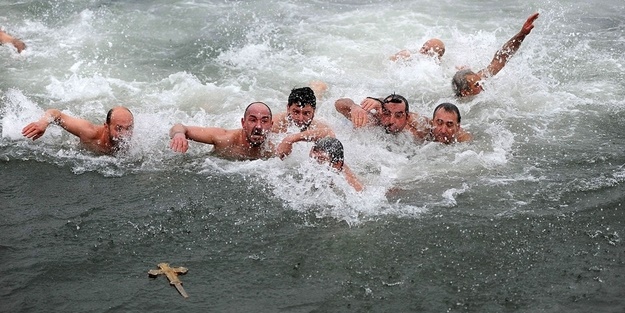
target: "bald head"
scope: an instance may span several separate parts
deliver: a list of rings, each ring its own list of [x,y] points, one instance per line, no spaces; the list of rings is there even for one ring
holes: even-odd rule
[[[121,118],[129,119],[131,120],[133,119],[133,115],[129,109],[125,107],[121,106],[117,106],[112,108],[108,111],[106,118],[106,124],[110,124],[112,119]]]
[[[108,111],[105,124],[108,128],[109,139],[112,143],[113,147],[117,149],[124,143],[122,142],[128,141],[132,135],[134,127],[134,119],[133,115],[128,108],[122,106],[118,106],[113,108]]]
[[[432,38],[424,43],[420,50],[420,53],[431,56],[434,56],[440,59],[444,55],[445,51],[445,46],[443,42],[439,39],[435,38]]]
[[[262,102],[253,102],[249,104],[245,110],[244,114],[244,118],[246,118],[251,112],[263,114],[261,115],[267,115],[267,113],[271,119],[272,115],[271,109],[264,103]]]
[[[246,137],[246,141],[249,143],[250,147],[260,147],[264,142],[273,125],[272,118],[272,114],[270,109],[264,102],[252,102],[245,110],[244,116],[241,120],[243,132]]]

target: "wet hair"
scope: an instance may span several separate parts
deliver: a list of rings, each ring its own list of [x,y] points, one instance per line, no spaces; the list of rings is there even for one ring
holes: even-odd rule
[[[261,104],[265,106],[268,109],[270,117],[272,117],[272,112],[270,108],[265,103],[261,102],[251,102],[246,108],[244,112],[244,117],[246,117],[248,113],[249,108],[253,105],[256,104]]]
[[[394,93],[384,98],[381,104],[382,108],[385,109],[385,104],[390,102],[391,103],[404,103],[405,105],[405,112],[408,113],[409,111],[409,104],[406,98],[400,95]]]
[[[455,74],[452,79],[452,88],[454,92],[456,97],[462,97],[462,91],[470,91],[471,89],[469,85],[469,83],[467,79],[467,75],[474,74],[475,74],[472,70],[468,69],[464,69],[457,72]]]
[[[460,124],[461,120],[461,116],[458,108],[456,105],[449,103],[441,103],[434,109],[433,118],[434,120],[434,116],[439,109],[442,109],[446,111],[446,112],[455,113],[457,117],[457,123]]]
[[[316,109],[316,97],[313,90],[309,87],[303,87],[301,88],[292,89],[288,99],[288,105],[289,107],[294,104],[298,105],[299,107],[303,107],[309,105],[314,109]]]
[[[131,115],[133,115],[131,111],[127,108],[123,107],[114,107],[116,108],[112,108],[107,112],[106,119],[106,124],[110,124],[110,123],[112,116],[114,110],[119,109],[124,109],[128,111]]]
[[[316,141],[313,147],[313,150],[319,152],[324,152],[328,154],[330,158],[332,164],[335,164],[339,162],[343,165],[344,157],[344,149],[342,143],[337,139],[333,137],[325,137],[317,141]]]

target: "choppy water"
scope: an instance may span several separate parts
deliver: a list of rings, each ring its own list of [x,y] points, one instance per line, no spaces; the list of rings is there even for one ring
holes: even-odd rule
[[[19,56],[11,47],[0,46],[0,213],[0,312],[124,312],[147,311],[284,312],[623,312],[623,196],[625,177],[625,74],[625,4],[620,1],[395,1],[76,1],[0,1],[0,27],[23,39],[29,48]],[[169,151],[167,130],[175,123],[236,128],[247,103],[264,100],[276,113],[284,110],[290,89],[315,80],[326,81],[330,89],[318,104],[317,117],[331,125],[346,147],[346,161],[367,187],[364,193],[356,194],[343,181],[315,167],[307,158],[308,144],[300,144],[287,160],[232,162],[208,157],[209,146],[194,143],[185,156]],[[450,146],[406,143],[373,131],[354,131],[332,106],[338,97],[384,96],[395,91],[409,98],[412,110],[428,116],[439,102],[454,101],[449,83],[457,65],[481,69],[534,11],[542,13],[520,50],[477,98],[459,104],[463,126],[474,134],[475,142]],[[127,105],[135,114],[135,134],[130,154],[119,158],[92,155],[77,148],[76,139],[53,126],[36,143],[20,137],[21,128],[51,107],[100,123],[113,105]],[[429,37],[442,38],[448,49],[440,65],[426,58],[394,63],[387,58],[402,48],[416,49]],[[191,298],[184,300],[161,278],[150,280],[146,272],[164,260],[190,269],[182,279]]]

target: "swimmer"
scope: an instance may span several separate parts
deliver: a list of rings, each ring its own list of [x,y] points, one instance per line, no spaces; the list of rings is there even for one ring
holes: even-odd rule
[[[404,132],[409,132],[416,140],[423,140],[426,136],[428,127],[427,120],[419,116],[419,114],[409,112],[409,106],[408,102],[402,95],[392,94],[383,99],[369,97],[363,100],[359,106],[352,100],[348,98],[338,99],[335,103],[336,110],[350,120],[356,129],[366,126],[376,126],[383,127],[386,132],[390,134],[398,134]]]
[[[445,46],[441,39],[433,38],[426,41],[423,45],[418,52],[423,55],[436,58],[437,61],[440,61],[443,56],[445,52]],[[410,59],[412,55],[410,50],[405,49],[398,52],[394,55],[390,57],[390,60],[395,61],[402,59],[406,59],[404,60]]]
[[[457,106],[450,103],[440,103],[434,110],[433,117],[431,121],[431,129],[427,139],[433,141],[449,144],[457,142],[464,142],[472,140],[472,135],[463,129],[460,124],[461,120],[461,116]]]
[[[493,59],[486,69],[481,70],[476,73],[469,69],[463,69],[456,72],[452,79],[452,89],[457,97],[464,97],[476,95],[483,91],[481,81],[496,75],[505,66],[508,61],[518,50],[525,37],[529,34],[534,27],[533,23],[538,17],[540,13],[533,13],[526,21],[519,32],[515,35],[500,49],[496,52]]]
[[[272,131],[276,133],[286,133],[291,129],[295,128],[299,132],[287,134],[277,148],[276,153],[279,157],[283,158],[291,153],[292,143],[300,141],[313,141],[327,136],[334,137],[334,133],[327,124],[314,119],[316,108],[316,95],[312,88],[307,87],[293,89],[290,93],[287,104],[287,111],[276,115],[273,119],[274,124]]]
[[[309,156],[318,162],[323,164],[327,164],[335,170],[343,174],[349,184],[358,192],[362,191],[364,187],[352,171],[344,162],[344,151],[342,143],[337,139],[333,137],[325,137],[315,142],[314,146],[310,150]]]
[[[174,125],[170,130],[169,134],[171,139],[170,148],[176,152],[185,153],[188,149],[188,140],[209,144],[213,145],[213,154],[219,157],[232,160],[244,160],[265,159],[274,156],[272,149],[267,137],[271,130],[273,124],[272,119],[272,114],[270,109],[264,102],[252,102],[245,110],[244,115],[241,121],[242,128],[230,130],[214,127],[187,126],[180,124]]]
[[[316,104],[317,97],[314,90],[309,87],[303,87],[301,88],[292,89],[288,99],[286,112],[276,114],[273,118],[274,125],[272,131],[276,133],[285,133],[290,127],[295,127],[302,132],[312,129],[323,128],[329,128],[328,124],[315,120]]]
[[[22,133],[25,137],[35,140],[42,137],[50,123],[60,126],[67,131],[75,136],[79,137],[81,144],[89,150],[94,152],[106,154],[114,154],[127,149],[129,141],[133,132],[134,122],[133,115],[127,107],[118,106],[109,110],[107,114],[105,123],[102,125],[96,125],[86,120],[70,116],[56,109],[48,109],[38,121],[29,124],[23,128]]]
[[[26,45],[20,40],[9,35],[5,32],[1,30],[0,31],[0,44],[5,44],[9,43],[13,45],[17,50],[18,53],[21,53],[26,47]]]

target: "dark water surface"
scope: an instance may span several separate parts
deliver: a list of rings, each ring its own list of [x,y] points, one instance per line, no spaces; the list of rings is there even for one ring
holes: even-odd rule
[[[504,312],[619,312],[625,308],[624,251],[621,238],[624,231],[623,186],[585,194],[586,201],[578,211],[543,215],[524,214],[494,218],[475,215],[461,207],[433,211],[420,218],[379,217],[352,227],[343,222],[284,209],[279,201],[266,196],[266,190],[246,187],[241,177],[218,178],[171,172],[136,174],[106,179],[95,173],[73,174],[66,168],[32,161],[0,162],[0,196],[2,207],[0,260],[3,266],[0,272],[1,312],[117,312],[174,311],[197,312]],[[149,279],[147,271],[163,261],[189,268],[189,273],[181,278],[190,297],[185,301],[163,278]]]

